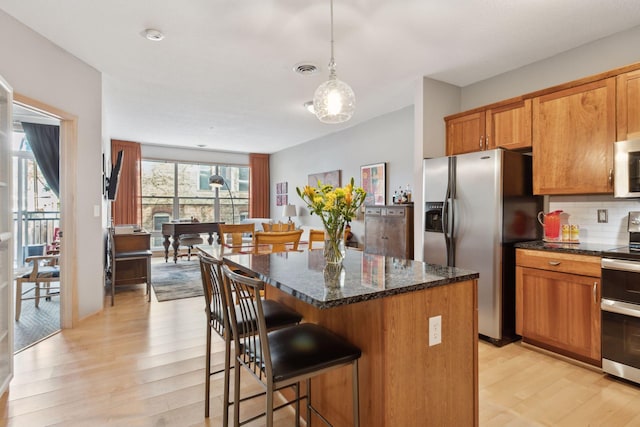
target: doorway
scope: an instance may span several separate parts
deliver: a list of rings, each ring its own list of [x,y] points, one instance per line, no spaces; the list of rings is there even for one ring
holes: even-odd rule
[[[43,154],[42,145],[53,147],[53,162],[57,171],[62,163],[58,160],[60,155],[59,142],[60,120],[28,106],[14,103],[13,114],[12,156],[13,160],[13,202],[12,211],[15,237],[14,252],[14,269],[17,273],[17,277],[32,270],[34,261],[45,265],[40,268],[48,268],[57,263],[62,247],[60,243],[61,231],[61,208],[59,195],[59,173],[52,177],[52,172],[47,169],[48,174],[43,173],[52,155]],[[14,352],[21,351],[60,330],[61,324],[61,283],[52,282],[52,289],[46,297],[37,299],[38,303],[36,308],[36,288],[34,283],[24,283],[20,295],[15,295],[21,310],[14,323]],[[41,134],[43,130],[55,132],[48,139]],[[32,256],[52,256],[37,262]]]

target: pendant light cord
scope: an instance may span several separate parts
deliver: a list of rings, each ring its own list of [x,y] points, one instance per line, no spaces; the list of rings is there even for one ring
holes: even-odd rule
[[[330,76],[331,77],[335,78],[335,66],[336,66],[334,58],[334,40],[333,17],[333,0],[330,0],[330,20],[331,42],[331,55],[329,64]]]

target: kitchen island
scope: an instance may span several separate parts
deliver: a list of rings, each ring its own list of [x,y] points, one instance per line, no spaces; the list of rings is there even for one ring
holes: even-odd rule
[[[348,250],[342,269],[326,269],[322,251],[305,250],[262,255],[238,254],[224,256],[225,262],[266,282],[266,296],[290,306],[303,314],[305,322],[317,323],[333,331],[361,348],[362,356],[359,365],[361,426],[438,426],[449,425],[478,426],[477,273],[465,270]],[[351,425],[351,373],[350,368],[343,368],[312,380],[313,404],[336,426]],[[430,317],[432,323],[440,321],[441,330],[432,330],[433,336],[429,337]]]

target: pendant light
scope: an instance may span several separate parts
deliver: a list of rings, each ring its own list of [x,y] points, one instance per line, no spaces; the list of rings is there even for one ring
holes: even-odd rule
[[[333,15],[333,0],[330,0],[331,28],[331,56],[329,64],[329,80],[321,84],[316,90],[314,94],[313,104],[315,113],[320,122],[333,124],[348,121],[352,116],[355,109],[355,95],[350,86],[336,77],[334,54]]]

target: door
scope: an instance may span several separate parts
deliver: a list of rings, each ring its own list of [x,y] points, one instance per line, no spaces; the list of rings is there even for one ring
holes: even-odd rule
[[[446,205],[445,200],[447,192],[449,173],[449,157],[441,157],[432,159],[425,159],[423,163],[423,169],[424,183],[423,181],[425,207],[431,203],[442,203],[442,209]],[[442,265],[448,265],[447,252],[445,232],[439,232],[425,231],[423,248],[424,254],[424,262]],[[443,222],[443,226],[447,225],[442,218],[443,212],[440,216]],[[425,224],[420,225],[424,231]]]
[[[471,153],[456,157],[456,197],[454,205],[455,229],[453,238],[455,250],[456,267],[477,271],[481,274],[478,281],[478,317],[479,333],[497,339],[501,339],[501,299],[500,248],[502,213],[501,207],[500,172],[502,157],[502,150],[490,150],[481,152]]]
[[[13,312],[11,303],[13,299],[13,240],[11,211],[11,198],[12,182],[10,145],[11,147],[11,130],[12,90],[0,75],[0,317],[0,395],[7,391],[9,383],[13,375],[13,349],[12,322]]]

